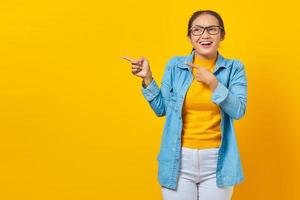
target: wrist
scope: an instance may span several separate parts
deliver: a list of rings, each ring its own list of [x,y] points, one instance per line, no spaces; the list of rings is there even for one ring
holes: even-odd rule
[[[216,88],[218,84],[218,81],[215,77],[212,81],[211,80],[209,84],[208,84],[211,90],[214,91]]]
[[[145,75],[147,76],[143,77],[143,81],[147,82],[145,81],[151,81],[152,79],[152,74],[148,74],[150,75]]]
[[[144,77],[142,83],[144,87],[146,87],[151,83],[153,79],[152,75],[150,76]]]

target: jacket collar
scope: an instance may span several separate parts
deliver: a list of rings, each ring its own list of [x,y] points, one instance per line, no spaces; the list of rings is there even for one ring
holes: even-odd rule
[[[217,51],[217,56],[216,65],[213,72],[215,72],[221,67],[227,68],[229,66],[224,62],[226,62],[225,58],[218,52],[220,51]],[[189,55],[185,56],[184,60],[183,62],[179,62],[177,63],[177,67],[182,68],[186,68],[190,69],[190,66],[189,66],[185,64],[184,63],[184,62],[188,62],[192,63],[193,62],[193,58],[195,54],[195,50],[193,50]]]

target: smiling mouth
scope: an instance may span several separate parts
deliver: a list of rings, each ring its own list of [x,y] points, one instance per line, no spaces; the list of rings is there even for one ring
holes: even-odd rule
[[[210,47],[213,43],[213,41],[202,41],[198,43],[203,47]]]

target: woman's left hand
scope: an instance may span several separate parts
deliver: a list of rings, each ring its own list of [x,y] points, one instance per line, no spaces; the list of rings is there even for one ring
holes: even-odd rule
[[[204,83],[209,86],[212,91],[214,91],[217,86],[218,82],[218,81],[214,74],[210,72],[207,68],[198,66],[192,63],[185,62],[185,64],[186,64],[193,68],[196,68],[197,70],[195,77],[198,81]]]

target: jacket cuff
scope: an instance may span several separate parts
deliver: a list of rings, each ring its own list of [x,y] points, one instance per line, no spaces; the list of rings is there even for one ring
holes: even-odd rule
[[[160,90],[155,80],[156,79],[152,79],[152,80],[149,85],[145,88],[142,86],[142,93],[144,97],[145,97],[147,101],[151,101],[152,100],[158,95]]]
[[[218,81],[218,82],[217,86],[212,94],[212,101],[218,105],[225,100],[228,95],[229,91],[228,88],[226,88],[223,84]]]

